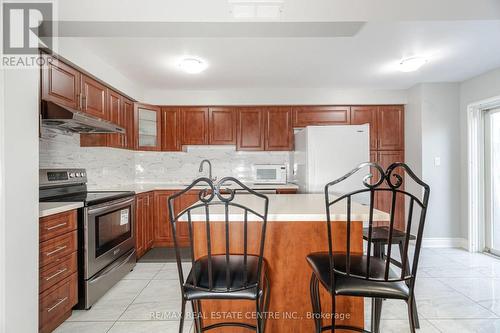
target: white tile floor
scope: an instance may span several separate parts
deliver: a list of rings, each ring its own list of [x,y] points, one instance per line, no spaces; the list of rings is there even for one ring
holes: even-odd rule
[[[422,333],[433,332],[500,332],[500,260],[484,254],[471,254],[461,249],[422,249],[416,288],[417,303]],[[180,304],[180,297],[176,265],[172,263],[165,264],[147,263],[139,263],[136,268],[112,289],[88,311],[74,311],[71,317],[56,330],[57,333],[117,333],[121,332],[134,333],[178,332],[178,319],[165,316],[169,311],[178,312]],[[381,332],[408,332],[407,310],[404,302],[387,300],[383,304]],[[365,312],[367,328],[370,320],[370,301],[366,299]],[[188,321],[184,332],[192,332],[192,321]]]

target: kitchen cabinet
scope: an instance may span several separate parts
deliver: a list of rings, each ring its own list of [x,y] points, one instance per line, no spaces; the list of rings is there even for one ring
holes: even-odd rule
[[[159,107],[145,104],[138,104],[135,105],[134,126],[136,130],[136,135],[137,141],[136,146],[138,150],[147,150],[156,151],[161,150],[161,110]]]
[[[369,124],[370,134],[370,149],[377,149],[378,137],[377,115],[378,111],[378,106],[351,106],[351,125]]]
[[[168,198],[176,191],[155,191],[154,194],[154,246],[166,246],[173,247],[173,238],[169,214],[168,203]]]
[[[208,144],[209,140],[209,109],[206,107],[186,107],[182,109],[182,144],[189,145],[204,145]]]
[[[152,248],[154,239],[154,197],[153,192],[147,192],[136,195],[136,225],[135,229],[136,237],[136,256],[139,258],[150,249]]]
[[[232,145],[236,144],[236,113],[233,108],[223,107],[209,107],[209,144],[214,145]]]
[[[162,151],[182,151],[181,134],[181,109],[178,107],[162,107],[161,112],[161,126],[162,130],[161,133]]]
[[[108,90],[107,99],[110,121],[119,126],[125,128],[125,118],[121,97],[119,94],[111,90]],[[112,134],[108,134],[107,137],[108,140],[107,145],[111,147],[121,148],[125,148],[125,134],[114,133]]]
[[[237,150],[242,150],[257,151],[265,149],[265,122],[266,110],[262,107],[243,107],[238,109],[237,116]]]
[[[42,56],[46,65],[41,68],[41,77],[42,99],[48,101],[54,102],[71,108],[76,110],[80,108],[80,96],[81,98],[80,86],[81,76],[79,71],[54,58],[47,54],[42,53]]]
[[[81,110],[86,113],[104,120],[109,120],[108,107],[107,109],[106,96],[107,88],[96,80],[86,75],[81,75],[81,90],[82,95]]]
[[[288,151],[293,150],[293,138],[292,115],[290,107],[271,107],[266,110],[265,137],[265,150],[272,151],[281,151],[279,150]]]
[[[379,106],[377,116],[378,139],[377,150],[404,150],[404,107],[396,105],[396,106],[391,105],[389,106]]]
[[[135,149],[135,139],[134,116],[134,103],[127,98],[122,96],[121,101],[121,109],[124,119],[124,123],[125,135],[124,139],[125,143],[124,148],[131,149]]]
[[[304,127],[312,125],[346,125],[350,124],[350,114],[351,108],[348,106],[297,106],[293,108],[293,127]]]
[[[77,211],[73,210],[39,218],[39,225],[39,331],[43,333],[47,332],[51,332],[70,316],[73,306],[77,304],[78,298],[78,283],[77,278],[78,274],[77,255]]]

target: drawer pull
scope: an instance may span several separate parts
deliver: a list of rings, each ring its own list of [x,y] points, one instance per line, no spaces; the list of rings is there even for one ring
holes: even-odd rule
[[[46,228],[47,232],[48,231],[61,227],[68,225],[67,224],[67,222],[63,222],[65,223],[62,223],[49,227]]]
[[[68,297],[63,297],[65,298],[60,299],[52,306],[47,309],[47,312],[50,312],[56,308],[68,299]]]
[[[66,244],[65,246],[58,247],[58,248],[52,251],[46,253],[46,256],[51,256],[51,255],[61,251],[67,248]]]
[[[48,277],[45,278],[46,281],[48,281],[61,274],[65,272],[66,270],[67,272],[67,268],[63,268],[65,269],[62,269],[58,271],[52,275]]]

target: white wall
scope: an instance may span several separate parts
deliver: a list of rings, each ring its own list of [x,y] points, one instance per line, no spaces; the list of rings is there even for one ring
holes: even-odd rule
[[[460,163],[462,166],[460,177],[461,191],[460,220],[462,237],[468,239],[468,213],[469,215],[467,194],[468,194],[468,170],[467,131],[467,108],[469,104],[493,97],[500,96],[500,68],[499,68],[460,83],[460,143],[461,148],[460,153]]]
[[[435,84],[420,84],[410,89],[406,110],[405,127],[405,159],[415,172],[419,176],[431,186],[431,192],[424,236],[427,240],[436,242],[445,239],[455,245],[462,245],[461,234],[459,225],[460,187],[459,179],[460,171],[459,90],[459,85],[455,83],[439,83]],[[435,166],[435,157],[441,160],[441,166]],[[408,186],[409,191],[416,189],[409,181]]]
[[[35,69],[4,70],[3,89],[3,113],[1,125],[1,173],[2,177],[1,188],[1,213],[3,228],[1,235],[2,253],[3,257],[1,261],[2,300],[4,304],[0,307],[3,319],[2,328],[6,333],[14,332],[25,333],[38,332],[38,140],[39,70]]]
[[[148,90],[144,92],[144,102],[152,104],[167,105],[258,105],[268,104],[279,105],[301,104],[305,105],[318,104],[349,104],[353,105],[360,104],[405,104],[407,101],[407,90],[368,90],[358,89],[346,90],[324,89],[285,89],[275,88],[273,89],[218,90],[208,91],[186,90]]]

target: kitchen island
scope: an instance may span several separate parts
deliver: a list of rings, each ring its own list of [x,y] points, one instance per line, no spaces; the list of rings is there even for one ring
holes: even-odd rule
[[[312,272],[306,261],[306,256],[312,252],[324,251],[328,250],[324,196],[320,194],[297,194],[293,195],[269,195],[269,207],[264,256],[268,266],[271,286],[270,304],[266,332],[276,333],[301,332],[314,332],[314,324],[311,318],[311,305],[309,293],[309,281]],[[239,321],[255,324],[255,303],[248,301],[201,301],[204,315],[204,325],[211,324],[221,321]],[[363,298],[337,297],[337,323],[364,327],[364,309]],[[225,245],[224,206],[211,206],[210,210],[212,254],[224,253]],[[370,207],[353,202],[352,209],[351,250],[355,252],[362,252],[363,246],[362,234],[363,222],[368,220]],[[207,255],[204,209],[197,209],[192,211],[195,259]],[[346,207],[336,207],[332,210],[333,244],[335,251],[345,251],[346,238]],[[243,213],[234,209],[229,211],[230,229],[230,245],[231,253],[243,253]],[[249,253],[257,253],[260,236],[260,225],[257,218],[248,217]],[[261,212],[259,199],[253,196],[241,195],[235,198],[236,202]],[[321,288],[323,314],[330,313],[330,296]],[[374,221],[389,221],[389,214],[374,210]],[[214,329],[214,332],[245,332],[249,330],[229,327]]]

